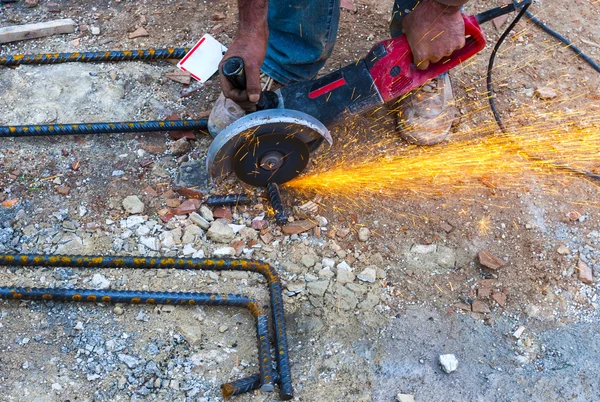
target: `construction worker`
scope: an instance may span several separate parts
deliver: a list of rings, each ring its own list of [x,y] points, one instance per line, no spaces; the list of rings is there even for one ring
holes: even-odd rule
[[[237,33],[223,60],[235,56],[244,59],[248,90],[237,90],[221,75],[223,97],[233,100],[245,110],[253,110],[261,92],[261,70],[273,80],[283,85],[314,78],[331,55],[337,35],[341,0],[238,0],[239,22]],[[411,47],[415,64],[422,69],[461,48],[465,45],[464,22],[459,10],[469,0],[395,0],[390,26],[391,37],[405,34]],[[448,137],[455,115],[454,108],[450,107],[453,96],[449,78],[447,74],[431,81],[401,101],[399,107],[398,130],[401,136],[409,142],[424,145],[439,143]]]

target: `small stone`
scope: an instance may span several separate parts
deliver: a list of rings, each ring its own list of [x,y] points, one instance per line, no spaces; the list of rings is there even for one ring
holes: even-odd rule
[[[506,303],[507,298],[505,294],[501,292],[494,292],[492,296],[493,300],[497,302],[500,307],[503,307]]]
[[[348,11],[352,13],[356,13],[358,11],[356,6],[353,1],[354,0],[341,0],[340,4],[340,8],[344,10]]]
[[[124,313],[124,309],[120,306],[115,306],[113,310],[114,314],[119,315],[125,314]]]
[[[335,267],[335,260],[330,258],[324,257],[326,258],[323,258],[321,263],[323,267],[327,267],[331,268]]]
[[[186,138],[182,138],[178,140],[173,142],[169,145],[169,148],[171,152],[174,156],[180,156],[185,154],[191,151],[191,146],[189,142]]]
[[[322,281],[309,282],[307,285],[307,289],[310,294],[316,296],[323,297],[329,285],[329,280],[320,280]]]
[[[556,98],[558,94],[553,88],[547,87],[539,87],[535,90],[535,94],[539,99],[544,100],[548,100]]]
[[[520,339],[525,329],[525,327],[524,326],[520,326],[513,334],[513,337],[517,338],[515,339]]]
[[[227,243],[233,240],[235,236],[233,229],[228,225],[224,223],[220,220],[215,220],[211,225],[207,232],[207,237],[214,241],[223,243]]]
[[[140,37],[147,37],[150,35],[149,34],[145,28],[141,26],[127,36],[130,38],[128,39],[132,39]]]
[[[191,243],[195,243],[196,239],[201,237],[203,233],[202,229],[199,227],[195,225],[190,225],[186,227],[182,238],[182,242],[185,244]]]
[[[282,230],[285,235],[290,235],[299,234],[310,230],[316,226],[316,223],[308,220],[301,220],[290,223],[283,226]]]
[[[100,29],[99,27],[91,26],[90,29],[91,34],[96,36],[99,35],[100,35]]]
[[[332,278],[335,274],[330,267],[325,267],[318,272],[318,276],[321,278],[325,278],[327,279]]]
[[[339,266],[338,264],[337,276],[336,278],[338,283],[342,284],[351,283],[354,281],[355,277],[354,273],[353,273],[349,270],[342,268],[340,268],[341,263]]]
[[[220,333],[224,333],[225,332],[229,329],[228,326],[224,325],[223,325],[219,327],[218,330]]]
[[[179,199],[175,198],[170,198],[165,201],[165,204],[170,208],[177,208],[181,205],[181,201]]]
[[[182,203],[179,207],[172,211],[175,215],[186,215],[196,211],[200,205],[200,201],[196,199],[189,199],[182,202]]]
[[[266,220],[256,219],[252,221],[252,229],[258,230],[262,230],[267,228],[268,227],[268,223]]]
[[[488,313],[489,311],[487,304],[479,300],[474,300],[471,307],[472,307],[472,311],[478,313]]]
[[[160,242],[157,238],[150,236],[142,236],[140,239],[140,243],[149,249],[153,251],[159,251],[161,246]]]
[[[190,85],[191,81],[192,78],[190,73],[186,71],[177,70],[165,74],[165,77],[173,81],[183,85]],[[195,139],[195,136],[190,139]],[[186,136],[185,138],[190,138]],[[193,137],[193,133],[192,131],[192,135]]]
[[[439,358],[439,362],[441,367],[444,372],[448,374],[454,371],[458,368],[458,363],[459,363],[455,355],[451,354],[446,354],[444,355],[440,355]]]
[[[303,280],[300,281],[288,283],[286,286],[288,296],[292,296],[297,294],[300,293],[306,289],[306,282]]]
[[[124,363],[131,369],[132,369],[138,366],[139,362],[140,361],[136,358],[130,355],[126,354],[119,354],[118,357],[119,360]]]
[[[110,283],[103,275],[99,274],[94,274],[91,281],[91,284],[94,289],[107,289],[110,287]]]
[[[214,12],[216,13],[212,14],[211,19],[214,21],[220,21],[226,19],[226,15],[224,13],[220,12]]]
[[[497,270],[505,266],[506,262],[494,256],[488,251],[483,251],[478,254],[480,264],[483,266],[492,270]]]
[[[227,206],[225,207],[220,207],[216,208],[213,212],[213,215],[215,219],[224,219],[230,221],[232,220],[232,215],[231,208]]]
[[[53,390],[57,390],[58,391],[62,390],[62,386],[61,385],[57,383],[53,383],[51,386]]]
[[[205,230],[207,230],[210,228],[210,224],[208,220],[207,220],[199,214],[195,212],[192,212],[189,216],[190,220],[200,227],[201,228]]]
[[[375,283],[377,277],[377,273],[375,269],[369,268],[367,268],[357,275],[358,279],[364,282]]]
[[[358,237],[359,241],[365,242],[369,240],[371,233],[369,229],[365,227],[363,227],[359,229],[358,233]]]
[[[189,256],[195,254],[198,250],[195,249],[192,244],[186,244],[183,249],[182,251],[185,256]]]
[[[246,227],[245,225],[229,224],[229,225],[232,229],[234,233],[235,234],[239,233],[243,228],[247,228]]]
[[[223,248],[218,248],[213,251],[213,256],[218,258],[235,256],[236,252],[235,248],[231,247],[221,247]]]
[[[561,255],[566,255],[570,254],[570,252],[569,248],[563,245],[561,245],[557,250],[557,252]]]
[[[74,328],[76,330],[83,330],[84,327],[82,322],[80,321],[78,322],[77,322]]]
[[[255,230],[251,228],[247,227],[244,227],[239,231],[240,237],[246,241],[257,240],[258,238],[258,232]]]
[[[414,397],[413,395],[409,394],[397,394],[396,397],[396,401],[399,402],[415,402]]]
[[[314,266],[316,262],[314,258],[311,256],[307,254],[305,254],[301,259],[301,263],[308,268],[310,268]]]
[[[447,233],[451,233],[454,229],[454,228],[452,225],[445,221],[442,221],[440,224],[441,228]]]
[[[214,218],[213,213],[208,207],[203,205],[200,209],[200,214],[206,221],[210,222],[214,221]]]
[[[412,253],[421,254],[427,254],[432,253],[436,251],[437,247],[435,244],[426,245],[422,245],[416,244],[411,247],[411,251]]]
[[[61,194],[62,195],[69,195],[70,191],[70,187],[66,186],[57,186],[56,189],[57,193]]]
[[[28,8],[32,8],[36,7],[39,3],[39,0],[25,0],[24,5],[24,7]]]
[[[143,203],[141,201],[138,196],[128,196],[123,200],[122,205],[125,211],[132,215],[135,214],[140,214],[144,212],[145,207]]]
[[[593,274],[592,270],[584,261],[580,259],[577,266],[578,272],[578,276],[579,280],[586,284],[592,284],[593,280]]]

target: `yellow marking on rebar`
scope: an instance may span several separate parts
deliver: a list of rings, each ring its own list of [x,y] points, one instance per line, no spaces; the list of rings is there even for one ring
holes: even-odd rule
[[[42,299],[45,300],[50,300],[52,299],[52,295],[50,294],[44,294],[43,296],[42,294]]]
[[[82,300],[82,296],[80,294],[76,294],[72,296],[72,300],[75,301],[80,301]]]
[[[131,301],[131,303],[138,304],[141,302],[140,298],[139,298],[135,297],[137,298],[132,298]]]
[[[87,296],[86,300],[91,302],[95,302],[97,299],[98,298],[94,295],[91,295]]]
[[[156,301],[152,298],[147,298],[145,302],[148,304],[154,304],[155,302]]]
[[[22,294],[18,293],[13,293],[12,295],[13,299],[20,299],[22,298]]]
[[[130,51],[123,51],[123,55],[127,56],[131,56],[132,54],[132,52]]]
[[[195,300],[189,300],[189,305],[195,305]]]
[[[107,303],[111,301],[111,297],[109,296],[103,296],[101,300],[103,301],[101,302],[105,302]]]

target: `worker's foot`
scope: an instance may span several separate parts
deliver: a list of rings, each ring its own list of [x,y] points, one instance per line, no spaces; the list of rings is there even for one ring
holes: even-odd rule
[[[410,143],[421,145],[430,145],[440,143],[449,137],[451,128],[458,116],[457,110],[453,105],[453,94],[449,75],[445,75],[432,79],[421,88],[413,92],[400,102],[397,125],[400,136]]]
[[[239,105],[230,99],[226,98],[222,92],[214,105],[209,116],[208,123],[208,129],[212,137],[216,137],[223,129],[245,115],[246,113]],[[262,73],[261,76],[261,86],[263,91],[275,91],[283,86],[279,83],[266,74]]]

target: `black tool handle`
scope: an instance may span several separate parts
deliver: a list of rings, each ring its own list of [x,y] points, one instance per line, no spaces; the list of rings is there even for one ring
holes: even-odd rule
[[[246,77],[243,58],[237,57],[231,57],[224,62],[221,68],[223,74],[236,89],[245,90],[246,88]],[[274,109],[278,107],[279,101],[278,97],[273,91],[263,91],[256,106],[257,110]]]
[[[224,62],[221,69],[223,74],[230,82],[236,89],[245,90],[246,88],[246,77],[244,65],[244,60],[239,57],[231,57]]]

